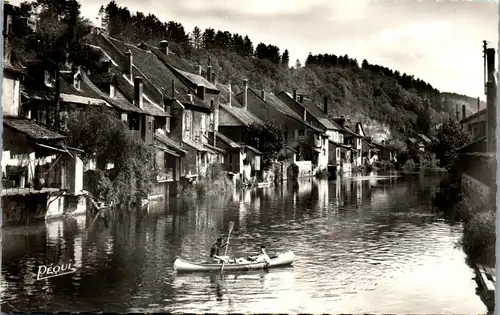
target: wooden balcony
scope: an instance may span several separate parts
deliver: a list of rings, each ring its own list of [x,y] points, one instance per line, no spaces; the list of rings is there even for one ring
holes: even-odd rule
[[[139,130],[129,130],[130,133],[132,137],[135,141],[139,141],[142,140],[141,133]]]

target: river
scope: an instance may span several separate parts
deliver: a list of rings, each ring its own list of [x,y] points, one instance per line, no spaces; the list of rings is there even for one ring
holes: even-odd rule
[[[146,214],[110,214],[93,222],[90,218],[81,217],[43,223],[26,227],[2,227],[2,270],[1,279],[2,311],[74,311],[136,312],[289,313],[486,313],[486,308],[477,295],[473,270],[467,266],[462,249],[455,247],[461,232],[461,224],[449,211],[441,211],[433,201],[445,174],[390,176],[368,176],[339,179],[335,181],[303,180],[294,185],[248,190],[199,201],[172,199],[163,204],[149,206]],[[254,254],[263,243],[271,254],[292,249],[297,257],[294,267],[258,272],[217,275],[176,275],[172,267],[176,255],[195,261],[207,258],[212,243],[220,236],[227,237],[228,221],[233,221],[235,226],[230,239],[229,256]],[[76,269],[74,273],[36,281],[38,265],[71,261]]]

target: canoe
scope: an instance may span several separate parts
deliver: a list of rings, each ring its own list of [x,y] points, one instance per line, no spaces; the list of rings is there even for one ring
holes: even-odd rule
[[[224,263],[224,270],[232,271],[241,270],[249,270],[280,267],[289,266],[294,262],[295,256],[292,251],[288,251],[277,256],[271,259],[271,262],[266,266],[266,262],[256,262],[234,263]],[[181,272],[209,271],[220,271],[221,267],[221,264],[207,263],[196,263],[190,262],[181,258],[177,258],[174,263],[174,270]]]

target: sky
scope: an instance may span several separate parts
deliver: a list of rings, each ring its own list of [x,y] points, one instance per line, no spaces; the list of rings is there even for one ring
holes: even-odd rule
[[[463,0],[181,0],[116,0],[118,5],[128,7],[131,12],[154,13],[161,21],[174,21],[182,23],[188,32],[196,26],[204,29],[209,27],[249,35],[255,46],[260,42],[276,45],[283,51],[289,49],[291,66],[298,58],[303,65],[308,54],[328,53],[339,55],[346,54],[357,59],[360,65],[364,58],[371,64],[379,64],[422,79],[442,91],[454,92],[484,99],[482,41],[486,40],[490,47],[498,48],[498,3],[486,0],[467,1]],[[109,1],[80,0],[83,15],[94,21],[101,4],[105,6]]]

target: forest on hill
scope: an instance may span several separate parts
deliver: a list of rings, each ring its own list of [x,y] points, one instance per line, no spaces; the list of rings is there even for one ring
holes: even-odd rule
[[[468,114],[477,111],[477,99],[453,93],[441,93],[429,83],[408,74],[382,66],[370,64],[367,60],[359,61],[346,55],[322,54],[315,55],[309,54],[303,66],[298,59],[290,68],[289,54],[287,49],[282,50],[274,44],[255,43],[246,35],[210,28],[203,30],[196,27],[189,33],[180,22],[162,22],[153,14],[133,13],[126,7],[120,6],[113,0],[99,10],[103,28],[112,37],[133,44],[138,44],[142,42],[156,46],[163,40],[169,41],[170,50],[192,66],[194,71],[197,65],[207,66],[209,59],[219,82],[225,84],[230,82],[236,94],[242,89],[242,79],[247,78],[251,87],[274,92],[297,89],[298,93],[315,100],[319,106],[326,95],[329,100],[329,116],[345,115],[354,120],[359,120],[370,126],[388,131],[393,137],[401,140],[418,132],[431,134],[434,127],[448,117],[455,117],[456,104],[466,104]]]

